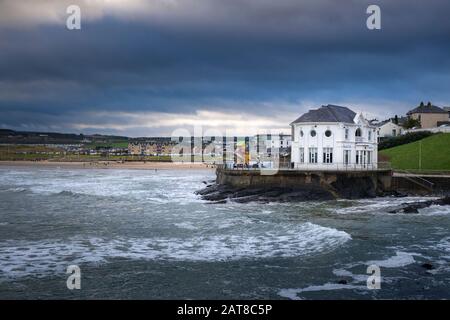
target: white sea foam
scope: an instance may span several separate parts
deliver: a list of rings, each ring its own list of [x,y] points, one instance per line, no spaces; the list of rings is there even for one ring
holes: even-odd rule
[[[352,282],[348,284],[328,283],[321,285],[313,285],[303,288],[293,288],[283,289],[278,292],[279,296],[295,300],[300,300],[303,298],[298,295],[307,292],[323,291],[347,289],[362,290],[368,290],[366,283],[369,274],[355,274],[348,270],[343,268],[339,268],[332,271],[335,276],[340,277],[348,277],[352,279]],[[415,253],[409,253],[397,251],[395,256],[392,256],[384,260],[376,260],[356,263],[352,263],[344,267],[349,269],[361,265],[375,265],[386,268],[396,268],[405,266],[415,262],[414,257]],[[387,282],[392,281],[391,278],[384,277],[382,281]]]
[[[437,243],[436,248],[437,248],[445,253],[450,253],[450,237],[446,237],[442,239]]]
[[[197,227],[192,223],[188,222],[181,222],[179,223],[175,223],[174,225],[179,228],[184,229],[191,230],[195,230],[199,228]]]
[[[302,289],[294,289],[291,288],[287,289],[283,289],[279,290],[278,294],[279,296],[293,300],[303,300],[297,295],[302,291],[298,291]]]
[[[385,197],[381,198],[367,199],[355,200],[351,201],[352,206],[348,207],[340,208],[336,209],[332,208],[328,209],[338,214],[355,214],[372,213],[374,214],[387,213],[388,209],[400,205],[404,203],[410,203],[434,199],[438,199],[435,197],[408,197],[402,198]],[[350,202],[347,200],[340,200],[337,202],[346,202]]]
[[[348,289],[355,290],[368,290],[367,286],[359,285],[345,284],[327,283],[322,285],[314,285],[303,288],[296,288],[282,289],[278,291],[278,295],[292,300],[301,300],[304,299],[298,295],[305,292],[327,291],[336,290]]]
[[[343,269],[334,269],[333,272],[333,274],[339,277],[348,277],[352,278],[355,282],[365,282],[367,279],[368,275],[366,274],[355,274],[347,270]]]
[[[1,192],[6,192],[21,193],[27,191],[27,189],[22,187],[12,187],[14,188],[9,188],[1,190],[0,191]]]
[[[395,256],[390,257],[384,260],[375,260],[366,262],[366,265],[376,265],[380,267],[391,268],[395,268],[402,267],[415,263],[414,254],[405,252],[397,251]]]
[[[173,202],[181,205],[193,202],[198,202],[199,198],[192,192],[202,187],[201,180],[208,180],[210,176],[205,177],[203,173],[193,172],[183,176],[179,172],[167,171],[155,173],[151,171],[133,170],[116,170],[107,171],[94,169],[89,171],[89,175],[84,171],[66,169],[62,170],[35,170],[26,169],[22,170],[11,170],[4,173],[0,186],[5,186],[9,192],[19,192],[28,191],[40,195],[51,195],[74,196],[82,195],[106,197],[124,197],[149,201],[162,204]],[[170,189],[170,196],[168,196],[167,185]]]
[[[449,205],[443,206],[437,205],[433,205],[427,208],[419,209],[419,214],[428,215],[435,215],[439,216],[440,215],[446,215],[450,214],[450,207]]]
[[[257,259],[275,257],[290,257],[308,255],[334,249],[351,239],[350,235],[342,231],[324,227],[310,223],[292,227],[288,230],[284,229],[278,232],[262,233],[258,235],[247,234],[235,235],[229,235],[225,234],[207,237],[203,236],[187,238],[120,238],[113,240],[107,240],[99,238],[92,238],[88,239],[74,238],[64,241],[49,240],[32,242],[28,241],[14,241],[10,240],[0,243],[0,267],[3,277],[16,277],[33,275],[37,276],[60,271],[69,264],[94,263],[106,263],[110,259],[116,258],[154,260],[211,261],[224,261],[242,259]]]

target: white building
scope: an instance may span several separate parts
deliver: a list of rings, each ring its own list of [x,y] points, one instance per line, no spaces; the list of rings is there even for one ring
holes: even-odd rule
[[[291,124],[293,138],[291,152],[291,161],[294,168],[309,170],[323,170],[327,169],[338,170],[365,169],[377,169],[377,128],[368,122],[361,113],[356,113],[346,107],[331,105],[327,105],[315,110],[311,110],[300,117]]]
[[[266,155],[270,156],[276,153],[280,150],[285,150],[291,147],[292,139],[291,135],[287,134],[280,133],[278,134],[261,134],[257,135],[253,138],[256,148],[256,152],[260,155]]]
[[[269,144],[271,149],[283,149],[290,148],[291,146],[292,139],[291,135],[285,134],[279,133],[281,134],[270,135],[270,137]]]
[[[260,167],[269,168],[279,167],[281,165],[286,167],[290,167],[290,160],[285,160],[289,158],[292,139],[291,135],[280,133],[278,134],[259,134],[254,136],[251,140],[252,145],[250,148],[251,158],[250,164],[252,165],[256,164]]]
[[[378,134],[379,138],[383,138],[394,137],[401,135],[405,133],[403,127],[395,123],[394,123],[393,119],[390,119],[376,124],[378,128]]]

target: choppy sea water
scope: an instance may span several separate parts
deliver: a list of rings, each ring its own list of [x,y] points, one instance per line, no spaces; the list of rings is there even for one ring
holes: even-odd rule
[[[351,201],[344,200],[320,202],[289,203],[211,204],[199,199],[193,192],[205,186],[203,182],[214,178],[213,171],[163,170],[76,169],[0,167],[0,298],[59,298],[172,299],[416,299],[450,298],[450,207],[436,206],[421,210],[419,214],[388,214],[388,208],[404,202],[421,200],[421,198],[381,198]],[[75,264],[81,267],[81,290],[67,290],[66,267]],[[367,267],[374,264],[381,268],[381,290],[367,289]],[[432,263],[433,270],[422,268],[423,263]]]

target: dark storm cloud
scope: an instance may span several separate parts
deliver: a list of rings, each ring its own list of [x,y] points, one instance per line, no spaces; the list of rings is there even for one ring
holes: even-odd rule
[[[45,21],[45,17],[34,24],[20,23],[11,19],[0,25],[0,126],[24,127],[75,128],[78,123],[89,123],[92,129],[114,130],[114,123],[104,117],[93,117],[92,112],[171,112],[175,114],[191,114],[200,109],[234,112],[244,106],[249,113],[283,112],[297,114],[307,106],[314,107],[323,103],[353,103],[375,114],[402,113],[422,100],[432,100],[437,104],[450,104],[449,82],[450,22],[447,16],[450,11],[450,2],[434,0],[420,3],[408,1],[293,1],[239,0],[169,1],[172,5],[153,8],[150,1],[135,1],[135,12],[118,5],[113,11],[86,17],[81,31],[67,31],[63,22]],[[382,11],[382,31],[369,31],[366,27],[366,9],[369,4],[379,4]],[[89,12],[89,7],[82,6],[82,12]],[[128,126],[125,132],[133,132]]]

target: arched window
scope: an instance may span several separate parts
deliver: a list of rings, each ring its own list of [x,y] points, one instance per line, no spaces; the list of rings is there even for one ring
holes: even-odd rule
[[[358,128],[355,133],[355,137],[361,137],[362,136],[362,132],[360,128]]]
[[[326,130],[325,133],[326,138],[327,137],[331,137],[332,133],[331,130]]]

